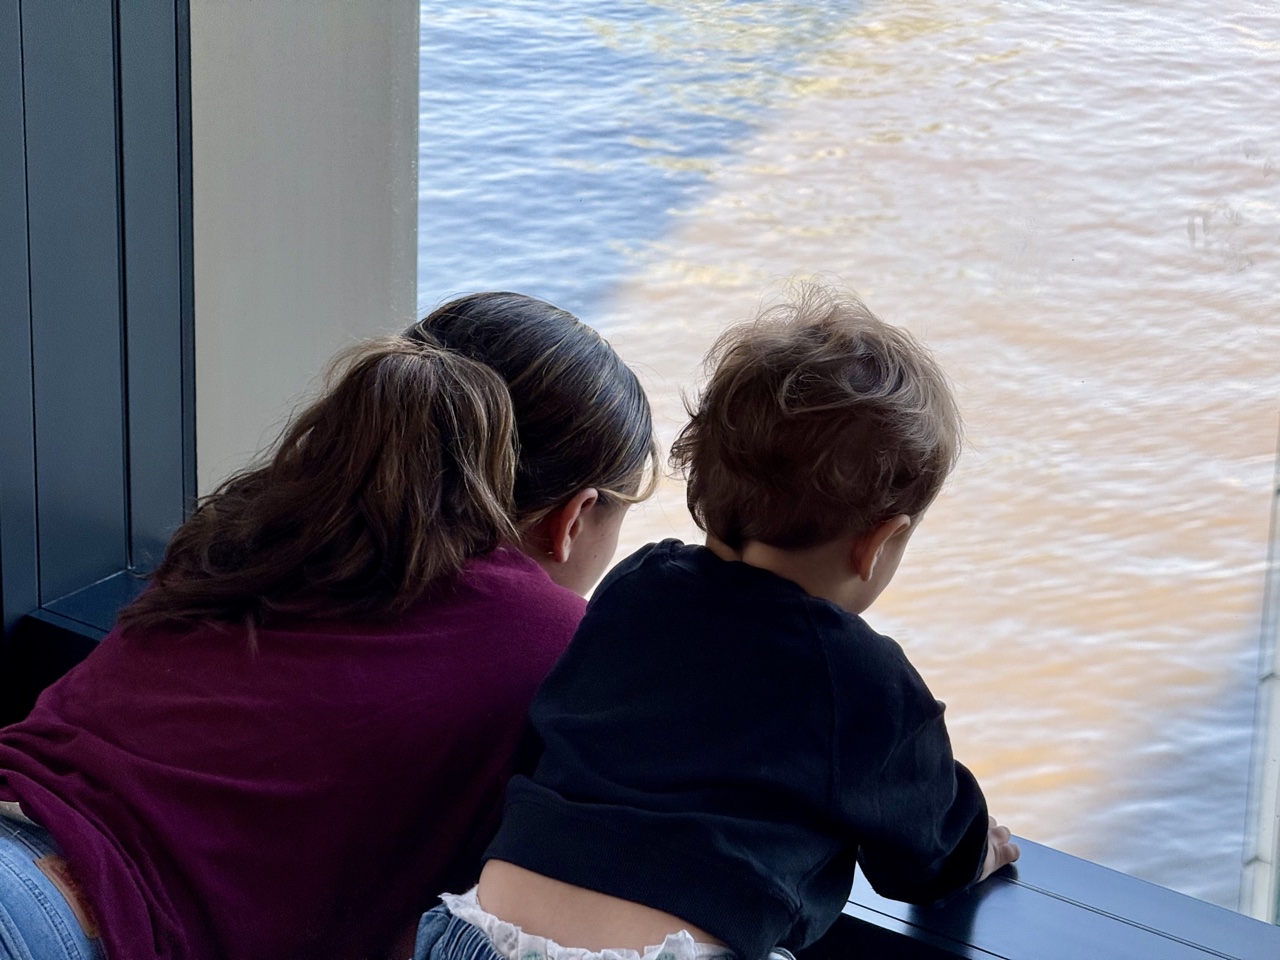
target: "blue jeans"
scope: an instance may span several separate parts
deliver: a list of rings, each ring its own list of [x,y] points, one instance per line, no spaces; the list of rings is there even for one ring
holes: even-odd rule
[[[29,822],[0,815],[0,960],[104,960],[105,955],[90,917],[79,917],[57,884],[66,884],[65,863],[47,831]],[[82,919],[92,935],[86,935]]]
[[[425,913],[419,923],[413,960],[504,960],[484,932],[474,925],[453,916],[442,904]]]

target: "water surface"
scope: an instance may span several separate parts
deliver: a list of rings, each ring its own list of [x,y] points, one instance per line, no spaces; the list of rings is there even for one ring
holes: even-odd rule
[[[840,3],[623,2],[565,5],[527,1],[464,7],[424,2],[420,297],[428,304],[456,291],[506,286],[554,298],[602,329],[647,380],[667,442],[680,422],[679,389],[696,387],[700,355],[722,327],[754,312],[762,293],[790,275],[820,275],[856,288],[878,313],[925,336],[957,383],[971,440],[958,472],[919,530],[896,581],[867,618],[900,640],[947,708],[957,754],[979,773],[996,813],[1027,837],[1227,906],[1237,905],[1255,670],[1280,393],[1280,11],[1249,0],[1056,3],[1003,0]],[[622,550],[665,535],[694,536],[675,480],[627,520]]]

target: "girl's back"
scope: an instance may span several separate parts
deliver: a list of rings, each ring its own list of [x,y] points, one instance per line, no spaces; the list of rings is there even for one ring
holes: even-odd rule
[[[457,578],[392,623],[281,623],[257,630],[253,649],[241,627],[207,625],[179,636],[160,629],[109,635],[87,661],[44,694],[29,719],[0,733],[0,797],[18,800],[36,822],[59,825],[58,840],[108,937],[108,955],[263,958],[362,956],[382,946],[438,892],[471,882],[477,855],[496,827],[504,784],[514,770],[528,702],[582,617],[583,599],[555,585],[533,561],[513,548],[472,560]],[[513,621],[520,624],[520,643],[511,643]]]

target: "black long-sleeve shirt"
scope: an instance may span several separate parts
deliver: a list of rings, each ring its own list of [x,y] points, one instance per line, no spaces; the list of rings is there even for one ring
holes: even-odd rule
[[[953,759],[942,709],[895,642],[872,631],[863,620],[767,571],[671,540],[644,548],[617,566],[597,590],[575,638],[536,697],[531,715],[545,750],[533,777],[517,777],[509,787],[503,825],[487,854],[545,875],[671,913],[722,939],[744,960],[757,960],[775,946],[803,947],[828,930],[848,898],[856,859],[879,894],[913,902],[932,902],[974,881],[985,853],[988,813],[973,775]]]

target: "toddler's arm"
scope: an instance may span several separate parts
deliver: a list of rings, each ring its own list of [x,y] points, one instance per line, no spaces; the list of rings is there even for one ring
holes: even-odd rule
[[[1007,829],[990,820],[984,795],[972,773],[954,759],[944,717],[945,706],[936,699],[895,642],[873,633],[858,642],[828,646],[833,679],[835,814],[848,828],[864,874],[878,894],[893,899],[923,904],[946,898],[1013,860],[1017,853]]]
[[[979,880],[992,856],[994,864],[1002,856],[1000,843],[990,844],[991,822],[982,793],[972,773],[953,759],[940,708],[934,707],[938,714],[904,739],[876,771],[878,775],[844,787],[846,810],[859,848],[858,862],[875,891],[888,898],[923,904],[935,902]]]

